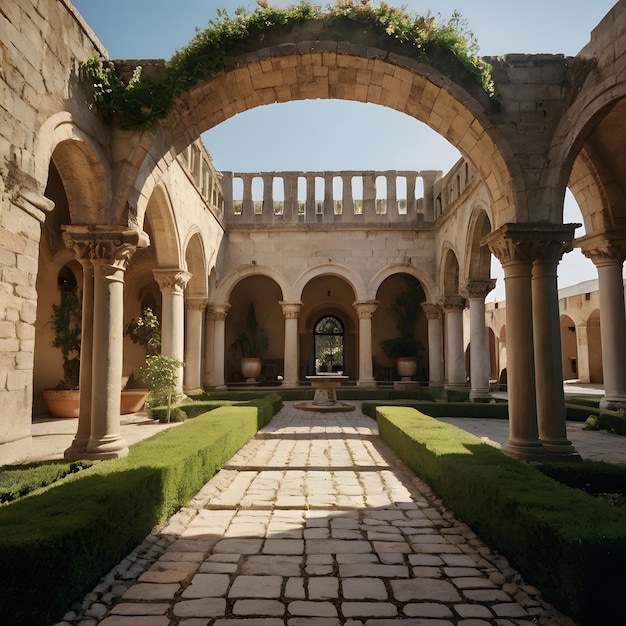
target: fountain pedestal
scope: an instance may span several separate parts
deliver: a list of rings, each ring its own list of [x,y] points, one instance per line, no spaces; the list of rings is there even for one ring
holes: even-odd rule
[[[345,381],[350,377],[339,374],[331,373],[325,374],[324,373],[305,377],[310,381],[315,393],[313,401],[295,403],[294,407],[302,410],[324,412],[346,412],[354,410],[354,406],[343,403],[337,400],[336,389]]]

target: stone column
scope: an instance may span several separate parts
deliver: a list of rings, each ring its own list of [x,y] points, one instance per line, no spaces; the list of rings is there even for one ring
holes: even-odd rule
[[[204,372],[203,383],[205,387],[210,388],[215,386],[214,377],[214,342],[215,328],[213,312],[212,308],[210,306],[205,309],[205,324],[204,347]]]
[[[626,257],[626,241],[602,235],[583,238],[577,241],[584,254],[594,262],[598,272],[602,357],[605,394],[600,404],[601,408],[617,409],[626,407],[626,322],[624,292],[622,273],[623,262]]]
[[[416,190],[416,184],[417,172],[402,172],[405,176],[406,180],[407,206],[407,218],[416,218],[417,211]]]
[[[532,269],[532,294],[535,378],[537,398],[537,415],[539,439],[547,453],[561,457],[565,455],[580,458],[571,443],[567,438],[565,400],[564,396],[562,354],[557,278],[557,265],[564,251],[570,249],[575,225],[565,225],[561,227],[547,227],[535,234],[535,258]]]
[[[428,320],[428,337],[429,371],[429,386],[434,387],[442,387],[444,383],[443,376],[443,356],[442,333],[442,327],[441,318],[442,310],[440,305],[432,303],[422,303],[421,306]]]
[[[79,391],[80,395],[80,402],[77,432],[70,447],[64,451],[64,457],[67,461],[80,459],[85,452],[90,438],[91,430],[91,408],[93,353],[94,282],[94,271],[89,254],[91,249],[88,242],[72,242],[75,254],[82,267],[83,272],[82,293],[82,299],[80,381]]]
[[[538,460],[545,459],[545,452],[538,438],[534,361],[532,311],[531,269],[535,251],[528,227],[511,223],[503,226],[486,236],[482,241],[501,262],[505,277],[506,315],[507,371],[507,386],[509,417],[509,438],[503,450],[513,457],[526,460]]]
[[[283,217],[283,221],[289,223],[298,223],[298,175],[294,172],[290,172],[282,174],[284,190]]]
[[[301,302],[293,303],[289,303],[281,301],[280,303],[285,320],[284,337],[284,368],[282,385],[288,387],[296,387],[298,383],[299,349],[298,332],[298,319],[302,304]]]
[[[187,317],[186,323],[185,350],[184,386],[185,390],[193,390],[201,388],[202,384],[202,378],[201,371],[202,363],[203,325],[204,313],[207,303],[207,299],[202,297],[188,297],[184,299]]]
[[[262,218],[263,223],[272,223],[274,216],[273,182],[274,178],[274,175],[269,173],[262,174],[263,186]]]
[[[305,216],[305,223],[314,223],[317,221],[316,212],[315,178],[315,175],[311,173],[306,173],[306,193]]]
[[[363,198],[362,202],[363,208],[363,219],[367,222],[374,221],[376,218],[376,177],[374,172],[367,171],[369,172],[363,172],[362,182],[363,186]]]
[[[357,387],[375,387],[376,385],[373,375],[372,356],[372,317],[378,306],[379,301],[358,301],[353,304],[359,318],[359,372],[357,382]]]
[[[184,321],[184,290],[187,283],[191,279],[191,274],[185,270],[178,268],[163,268],[153,270],[153,276],[161,291],[162,301],[161,348],[162,355],[171,356],[184,363],[184,338],[185,332]],[[183,365],[178,370],[178,380],[176,388],[177,395],[182,395],[183,389]]]
[[[486,401],[490,399],[489,379],[490,365],[487,329],[485,321],[485,299],[487,295],[495,286],[495,279],[486,279],[484,280],[470,280],[466,286],[469,303],[470,321],[470,381],[471,385],[470,400],[475,401]]]
[[[445,315],[446,333],[446,348],[445,357],[446,379],[446,387],[461,387],[466,385],[465,362],[465,357],[463,343],[463,313],[466,303],[465,298],[459,295],[453,295],[444,297],[443,306]]]
[[[326,223],[334,223],[334,202],[333,179],[332,173],[324,172],[324,200],[323,221]]]
[[[342,184],[342,221],[354,221],[354,202],[352,192],[352,174],[348,172],[341,172]]]
[[[93,268],[93,308],[88,307],[85,320],[89,326],[89,317],[93,313],[92,335],[93,341],[91,360],[91,398],[82,398],[90,408],[90,431],[86,446],[82,449],[86,435],[86,418],[84,412],[79,441],[65,452],[69,458],[106,459],[123,457],[128,454],[128,447],[120,432],[120,400],[122,371],[123,315],[123,291],[124,275],[129,259],[138,247],[146,247],[149,238],[141,231],[129,228],[93,225],[67,227],[64,237],[67,246],[77,251],[84,264],[88,256]],[[88,354],[87,363],[81,367],[81,374],[88,377],[84,368],[90,368]]]
[[[214,384],[216,389],[226,389],[225,380],[225,320],[231,304],[224,303],[212,304],[212,315],[214,322]]]
[[[242,211],[241,218],[244,223],[250,223],[254,221],[254,208],[252,196],[252,174],[240,174],[243,184],[242,207]]]

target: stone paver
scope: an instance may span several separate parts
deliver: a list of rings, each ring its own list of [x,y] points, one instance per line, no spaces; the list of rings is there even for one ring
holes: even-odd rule
[[[529,587],[501,556],[493,555],[467,526],[455,519],[422,481],[412,475],[377,435],[376,423],[358,411],[338,414],[302,412],[289,404],[250,442],[182,509],[100,583],[85,599],[83,613],[67,615],[64,624],[118,626],[126,624],[183,625],[310,626],[408,624],[472,624],[521,626],[536,622],[567,626],[574,623],[544,602],[536,589]],[[149,561],[142,569],[137,563]]]

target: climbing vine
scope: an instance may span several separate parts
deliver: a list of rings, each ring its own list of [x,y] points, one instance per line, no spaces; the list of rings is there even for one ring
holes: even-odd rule
[[[161,78],[149,78],[143,75],[141,66],[136,67],[132,76],[126,83],[118,74],[113,64],[96,56],[91,58],[82,65],[85,76],[92,82],[95,102],[104,116],[110,119],[116,114],[120,115],[123,126],[131,128],[148,128],[167,114],[172,105],[174,97],[225,68],[229,52],[238,44],[275,27],[299,24],[314,19],[320,19],[330,24],[339,20],[347,20],[367,25],[376,33],[402,46],[408,55],[428,63],[431,53],[447,50],[482,87],[491,99],[498,100],[491,74],[491,66],[480,59],[476,39],[459,13],[455,12],[449,20],[440,24],[434,15],[421,16],[389,5],[385,2],[375,4],[370,0],[337,0],[336,5],[328,5],[323,9],[304,0],[295,5],[282,8],[270,6],[267,0],[257,0],[257,6],[252,12],[240,7],[231,17],[225,10],[218,10],[217,18],[209,22],[208,28],[198,31],[189,44],[174,54]]]

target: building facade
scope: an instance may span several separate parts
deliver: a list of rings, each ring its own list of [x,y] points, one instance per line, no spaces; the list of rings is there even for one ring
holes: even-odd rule
[[[379,345],[394,334],[389,308],[411,280],[421,307],[414,331],[422,344],[420,378],[433,385],[470,386],[473,399],[485,399],[505,352],[511,429],[506,452],[523,459],[577,456],[566,436],[563,375],[598,372],[598,356],[582,356],[580,346],[601,336],[605,406],[620,406],[626,401],[626,326],[622,270],[625,255],[626,159],[619,158],[625,144],[626,48],[626,1],[621,0],[592,32],[590,42],[574,59],[556,55],[511,55],[491,60],[500,107],[454,69],[414,61],[347,27],[340,44],[320,20],[249,42],[245,54],[231,53],[225,68],[181,93],[169,114],[148,129],[133,131],[100,115],[80,65],[95,54],[107,57],[92,31],[67,0],[11,2],[2,14],[0,155],[0,340],[1,462],[12,462],[29,456],[32,416],[43,412],[42,391],[62,376],[60,356],[51,349],[50,309],[72,287],[81,294],[80,407],[77,435],[69,455],[108,459],[128,453],[119,432],[120,390],[142,356],[123,334],[124,325],[146,306],[156,309],[162,325],[162,351],[182,360],[179,388],[221,387],[241,380],[232,348],[251,301],[270,338],[264,382],[294,386],[323,366],[345,371],[357,386],[373,386],[397,376]],[[426,123],[459,149],[464,158],[449,172],[343,172],[217,173],[199,139],[201,133],[235,114],[265,104],[308,98],[339,98],[385,105]],[[562,319],[556,281],[559,259],[574,245],[580,246],[598,268],[598,307],[592,324],[576,313],[573,295]],[[492,323],[485,298],[494,285],[489,273],[492,253],[503,265],[506,294],[505,322]],[[587,236],[574,242],[574,225],[563,224],[562,209],[566,186],[581,206]],[[144,62],[153,74],[165,71],[164,63]],[[577,356],[571,354],[570,327],[575,327]],[[142,62],[117,64],[123,75]],[[260,198],[252,192],[255,178],[263,183]],[[385,194],[377,193],[376,178],[386,181]]]

